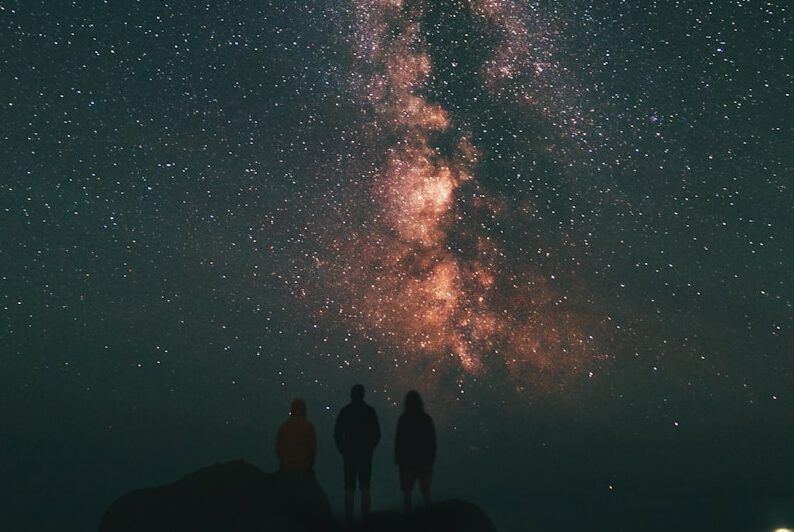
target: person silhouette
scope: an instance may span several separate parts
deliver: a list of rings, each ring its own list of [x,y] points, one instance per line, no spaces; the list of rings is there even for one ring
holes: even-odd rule
[[[348,524],[352,524],[354,515],[354,503],[356,484],[357,479],[361,493],[361,512],[363,518],[369,514],[371,506],[370,482],[372,467],[372,456],[375,448],[380,440],[380,428],[375,410],[363,400],[365,390],[361,384],[356,384],[350,389],[351,402],[341,409],[335,424],[334,435],[336,447],[343,456],[345,501],[345,513]]]
[[[395,462],[399,468],[400,481],[405,511],[410,513],[412,504],[411,497],[414,484],[418,481],[425,505],[431,505],[431,487],[434,461],[436,456],[436,436],[432,418],[425,412],[421,397],[416,390],[411,390],[406,395],[404,405],[404,413],[399,417],[395,440]]]
[[[289,413],[289,419],[280,426],[276,437],[275,451],[278,458],[280,471],[295,473],[307,473],[313,475],[313,469],[317,446],[317,441],[315,427],[306,419],[306,402],[301,398],[295,398],[292,402]]]

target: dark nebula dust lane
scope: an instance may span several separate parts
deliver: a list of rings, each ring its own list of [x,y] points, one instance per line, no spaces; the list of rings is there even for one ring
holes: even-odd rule
[[[576,250],[562,250],[573,263],[549,270],[536,255],[548,256],[577,237],[570,228],[558,227],[548,240],[532,225],[538,209],[526,194],[514,195],[479,182],[487,171],[488,143],[482,123],[475,129],[470,122],[481,118],[468,97],[482,99],[483,107],[514,111],[526,124],[526,136],[550,130],[555,138],[568,139],[579,134],[573,125],[587,120],[573,117],[557,124],[548,116],[555,111],[577,114],[577,110],[564,107],[551,92],[566,79],[551,47],[552,30],[539,23],[536,11],[518,5],[486,2],[437,6],[420,2],[355,2],[349,16],[352,21],[350,88],[368,119],[373,139],[362,139],[361,145],[375,144],[366,173],[359,177],[367,183],[351,208],[363,219],[356,226],[341,225],[322,235],[325,257],[316,263],[317,290],[312,300],[337,302],[320,307],[319,314],[344,322],[377,343],[384,358],[397,357],[402,364],[433,372],[487,373],[490,367],[502,369],[519,388],[532,379],[548,386],[550,380],[562,381],[572,372],[589,373],[610,356],[604,343],[613,332],[606,315],[593,310],[589,292],[572,293],[586,284],[576,270]],[[485,27],[490,33],[478,38],[492,47],[473,62],[474,43],[465,43],[463,37],[482,32]],[[516,165],[534,165],[547,154],[515,153]],[[540,77],[555,81],[544,88]],[[521,176],[516,167],[506,178]],[[577,90],[566,85],[561,95]],[[459,34],[444,27],[448,20]],[[450,90],[440,89],[450,77]]]
[[[437,424],[442,449],[437,488],[450,496],[480,497],[518,531],[518,507],[486,487],[503,484],[514,494],[597,497],[620,493],[733,493],[788,493],[791,462],[794,312],[794,148],[792,10],[785,1],[694,1],[369,0],[179,4],[170,2],[98,3],[0,2],[0,406],[1,473],[21,481],[0,486],[0,529],[24,530],[88,529],[113,494],[178,477],[203,465],[239,456],[272,470],[271,438],[293,396],[303,396],[320,435],[329,429],[353,382],[363,382],[389,439],[406,390],[419,388]],[[338,456],[321,438],[318,478],[333,494]],[[387,498],[399,495],[384,442],[374,485]],[[485,482],[473,487],[455,476],[468,470]],[[49,513],[39,511],[56,493],[58,502]]]

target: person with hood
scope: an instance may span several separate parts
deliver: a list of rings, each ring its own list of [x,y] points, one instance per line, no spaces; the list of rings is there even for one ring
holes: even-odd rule
[[[312,474],[317,447],[317,441],[315,427],[306,419],[306,402],[301,398],[295,398],[292,402],[289,413],[289,419],[280,426],[276,440],[275,451],[279,461],[279,470],[287,472],[303,472]]]
[[[334,435],[336,447],[343,456],[344,472],[345,506],[345,513],[348,524],[352,524],[354,513],[354,499],[357,479],[361,493],[361,508],[362,516],[366,516],[370,513],[371,503],[370,483],[372,467],[372,456],[381,436],[377,415],[374,409],[363,400],[365,390],[361,384],[355,384],[351,390],[351,402],[341,409],[335,424]]]
[[[398,420],[395,442],[395,462],[399,468],[401,488],[403,494],[405,511],[410,513],[412,504],[411,497],[414,484],[418,481],[425,505],[431,504],[431,489],[433,466],[436,455],[436,435],[432,419],[424,410],[422,399],[417,391],[411,390],[406,395],[404,405],[404,412]]]

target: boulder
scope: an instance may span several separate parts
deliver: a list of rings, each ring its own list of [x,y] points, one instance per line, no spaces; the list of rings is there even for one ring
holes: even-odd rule
[[[312,475],[279,472],[268,474],[241,460],[205,467],[173,483],[157,487],[136,490],[121,497],[110,505],[101,520],[99,532],[275,532],[312,532],[333,528],[328,499]]]
[[[343,529],[334,522],[325,493],[312,475],[280,472],[268,474],[241,460],[205,467],[167,485],[136,490],[122,496],[110,505],[101,520],[98,532],[335,532]],[[408,514],[386,511],[373,513],[354,529],[359,532],[496,532],[496,528],[486,514],[476,505],[458,500],[448,500]]]
[[[483,510],[474,504],[458,500],[449,500],[433,504],[426,508],[407,514],[395,512],[376,512],[372,514],[360,525],[361,532],[497,532],[493,523]]]

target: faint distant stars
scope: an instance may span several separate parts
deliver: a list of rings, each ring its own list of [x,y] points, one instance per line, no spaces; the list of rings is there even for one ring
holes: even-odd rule
[[[791,118],[791,10],[784,2],[544,3],[528,1],[355,1],[320,5],[270,2],[224,5],[137,4],[96,11],[76,1],[42,9],[22,5],[2,8],[1,150],[6,172],[0,191],[0,326],[23,373],[23,360],[38,359],[35,368],[78,368],[81,355],[114,375],[115,368],[195,374],[223,372],[223,386],[253,374],[279,388],[314,382],[323,373],[434,377],[472,405],[482,398],[470,387],[474,379],[489,379],[525,394],[557,389],[564,380],[614,388],[614,395],[636,406],[644,389],[676,388],[711,402],[725,390],[742,395],[742,404],[787,404],[782,391],[791,329]]]

